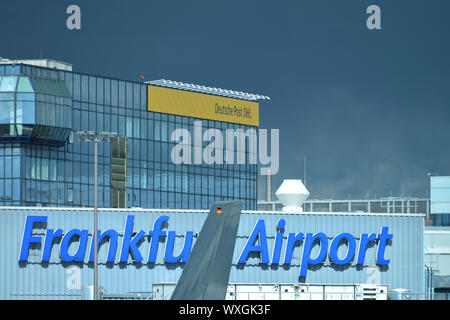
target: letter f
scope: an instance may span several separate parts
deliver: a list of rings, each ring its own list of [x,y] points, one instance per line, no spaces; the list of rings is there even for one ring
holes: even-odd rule
[[[43,223],[47,222],[47,216],[27,216],[24,231],[21,249],[20,254],[19,261],[27,261],[28,259],[28,255],[31,242],[32,243],[41,243],[41,237],[33,237],[32,234],[33,224],[39,222]]]

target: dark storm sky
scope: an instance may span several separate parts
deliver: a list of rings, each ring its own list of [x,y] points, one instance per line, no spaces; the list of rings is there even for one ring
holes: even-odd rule
[[[63,1],[3,1],[0,10],[0,57],[29,59],[41,57],[71,62],[75,71],[134,80],[143,72],[146,80],[162,78],[269,95],[272,101],[261,102],[260,128],[280,128],[280,171],[273,179],[275,189],[283,178],[303,178],[303,157],[307,156],[307,186],[313,197],[362,198],[368,190],[371,196],[405,195],[426,196],[429,172],[450,176],[450,1],[442,0],[398,1],[360,0],[294,1]],[[81,30],[71,31],[66,28],[66,7],[75,3],[81,7]],[[367,30],[366,25],[366,7],[376,3],[381,9],[381,30]]]

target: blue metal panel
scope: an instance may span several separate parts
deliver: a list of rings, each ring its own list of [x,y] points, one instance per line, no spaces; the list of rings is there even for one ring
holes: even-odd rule
[[[301,214],[284,214],[280,212],[244,212],[241,217],[235,249],[230,279],[230,283],[286,283],[351,284],[374,282],[378,281],[382,284],[388,284],[390,288],[407,288],[413,293],[424,293],[424,252],[423,248],[424,220],[423,215],[305,213]],[[92,209],[21,208],[11,208],[1,207],[0,212],[0,284],[0,299],[35,299],[40,298],[77,299],[81,298],[81,290],[76,288],[76,272],[80,272],[80,285],[85,287],[93,283],[93,265],[87,262],[91,244],[91,233],[93,229],[93,218]],[[151,292],[153,283],[177,282],[182,270],[182,264],[168,264],[164,262],[165,240],[159,243],[157,259],[155,263],[147,263],[150,240],[147,233],[153,229],[153,223],[158,216],[166,214],[170,217],[166,231],[177,231],[174,253],[181,251],[185,232],[189,230],[199,233],[208,211],[144,210],[118,210],[99,210],[99,230],[113,229],[119,232],[118,247],[114,264],[105,263],[108,247],[107,243],[100,247],[99,256],[99,285],[104,287],[107,293]],[[299,274],[304,242],[294,249],[292,263],[288,265],[283,265],[287,236],[291,232],[315,233],[324,232],[330,239],[340,232],[352,233],[358,244],[361,233],[379,233],[382,226],[388,226],[390,233],[394,234],[391,244],[387,246],[385,256],[391,260],[390,264],[376,273],[376,245],[368,248],[364,266],[356,266],[356,257],[350,265],[338,266],[331,263],[328,256],[321,265],[309,267],[306,278],[300,279]],[[35,228],[32,234],[45,236],[46,229],[62,228],[65,232],[73,228],[88,229],[90,234],[84,263],[61,263],[59,255],[59,243],[54,244],[50,261],[46,263],[41,262],[42,246],[31,249],[28,263],[19,263],[18,259],[25,222],[27,215],[48,215],[48,224],[41,229]],[[279,265],[261,264],[256,254],[250,256],[246,263],[237,265],[237,261],[254,226],[258,219],[265,220],[270,260],[272,256],[277,221],[281,218],[286,219],[284,238]],[[118,264],[126,217],[131,214],[135,215],[134,232],[142,230],[147,234],[139,249],[144,259],[143,263],[134,263],[130,255],[127,264]],[[311,256],[317,253],[318,247],[314,247]],[[75,251],[77,245],[76,241],[70,248]],[[79,268],[72,269],[73,264]]]

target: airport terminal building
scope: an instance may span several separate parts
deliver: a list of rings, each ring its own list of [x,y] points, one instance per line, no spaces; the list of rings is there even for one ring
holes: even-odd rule
[[[132,208],[207,209],[215,201],[238,199],[244,201],[244,208],[249,210],[256,209],[256,191],[257,165],[249,162],[249,148],[242,151],[245,162],[231,164],[185,164],[175,165],[171,160],[171,152],[176,143],[171,138],[172,132],[179,127],[189,130],[194,141],[195,121],[201,121],[200,136],[208,129],[217,129],[224,132],[228,129],[239,130],[257,129],[259,124],[259,100],[269,98],[259,95],[162,80],[147,83],[127,81],[73,72],[71,64],[50,60],[30,60],[14,61],[2,59],[0,63],[0,206],[93,207],[94,167],[94,145],[78,141],[76,131],[112,132],[118,135],[110,143],[98,143],[98,163],[99,207],[114,208]],[[206,147],[207,141],[200,140],[200,147]]]
[[[259,130],[259,101],[269,97],[164,80],[135,82],[72,72],[72,65],[50,60],[13,61],[0,59],[0,252],[0,299],[86,299],[85,291],[93,282],[94,147],[92,143],[78,141],[76,132],[117,132],[109,143],[98,143],[98,193],[100,245],[99,250],[99,283],[105,299],[169,299],[212,204],[218,201],[241,200],[243,204],[226,299],[388,299],[388,292],[407,291],[411,299],[431,298],[431,279],[425,268],[424,249],[424,214],[416,212],[317,211],[313,208],[292,212],[257,208],[257,187],[258,165],[248,161],[254,156],[251,148],[245,148],[240,155],[246,160],[244,164],[174,164],[170,154],[177,142],[170,137],[176,128],[185,128],[195,140],[196,121],[201,121],[200,138],[206,129]],[[197,147],[204,148],[208,142],[202,141]]]
[[[389,293],[399,289],[407,291],[409,299],[429,299],[431,295],[427,284],[430,280],[425,272],[424,257],[424,216],[415,214],[325,213],[314,212],[292,213],[262,211],[243,211],[239,222],[226,299],[235,299],[362,300],[369,299],[386,300]],[[0,269],[0,299],[86,299],[86,289],[93,284],[93,208],[0,207],[1,252]],[[100,237],[98,279],[103,299],[169,299],[178,280],[208,213],[207,210],[129,209],[99,209],[99,223]]]

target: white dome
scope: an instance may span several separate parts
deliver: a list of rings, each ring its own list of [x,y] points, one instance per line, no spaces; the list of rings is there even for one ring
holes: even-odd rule
[[[285,179],[275,193],[275,194],[283,205],[283,211],[288,212],[288,211],[297,212],[302,212],[303,210],[301,206],[306,200],[310,194],[300,179]]]

